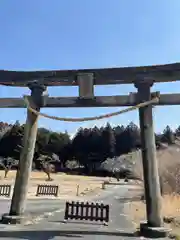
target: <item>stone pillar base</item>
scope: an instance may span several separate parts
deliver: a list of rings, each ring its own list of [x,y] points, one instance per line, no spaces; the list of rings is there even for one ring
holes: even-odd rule
[[[3,215],[2,216],[1,223],[4,224],[20,224],[25,222],[25,216],[18,216],[14,215],[13,217],[13,215],[5,214]]]
[[[142,236],[150,238],[164,238],[168,236],[171,230],[172,229],[168,229],[164,227],[152,227],[147,224],[149,223],[141,223],[140,226],[140,230],[139,234]]]

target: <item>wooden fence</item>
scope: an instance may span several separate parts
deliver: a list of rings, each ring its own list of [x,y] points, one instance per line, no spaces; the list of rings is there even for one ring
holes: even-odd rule
[[[70,204],[70,202],[66,202],[65,213],[64,220],[67,221],[68,219],[83,220],[96,221],[100,221],[104,223],[108,223],[109,221],[109,205],[105,205],[102,203],[93,203],[85,202],[87,203],[81,202],[76,202],[72,201]]]
[[[57,185],[38,185],[37,190],[36,196],[42,195],[46,195],[51,196],[49,195],[56,196],[57,198],[58,194],[59,186]]]
[[[11,193],[11,185],[5,184],[4,185],[0,185],[0,196],[4,196],[9,197]]]

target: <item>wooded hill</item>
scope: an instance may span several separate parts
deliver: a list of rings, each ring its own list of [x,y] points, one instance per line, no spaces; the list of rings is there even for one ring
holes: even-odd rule
[[[99,127],[87,128],[80,128],[75,136],[71,139],[67,132],[63,133],[50,131],[44,128],[39,128],[37,138],[33,163],[33,169],[41,169],[51,162],[51,168],[53,165],[56,171],[65,171],[65,169],[76,168],[76,171],[81,168],[81,173],[96,175],[97,170],[99,170],[103,164],[108,158],[110,159],[121,156],[141,148],[140,133],[140,129],[132,122],[127,126],[119,125],[121,126],[112,127],[108,122],[105,127],[97,128]],[[9,125],[8,123],[0,122],[0,147],[1,165],[16,165],[20,157],[20,153],[23,143],[23,139],[24,125],[20,125],[18,121],[13,125]],[[164,144],[172,145],[175,144],[175,140],[180,136],[180,128],[179,126],[174,133],[168,125],[162,134],[155,134],[157,149],[161,149]]]

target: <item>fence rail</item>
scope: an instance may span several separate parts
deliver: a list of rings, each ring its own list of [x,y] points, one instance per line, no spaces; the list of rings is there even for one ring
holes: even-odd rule
[[[64,220],[67,221],[68,219],[83,220],[96,221],[100,221],[106,224],[109,222],[109,205],[105,205],[102,203],[93,203],[85,202],[87,203],[81,202],[76,202],[72,201],[70,204],[70,202],[66,202],[65,213]]]
[[[0,185],[0,196],[4,196],[9,197],[11,193],[11,185],[5,184],[4,185]]]
[[[58,195],[59,186],[57,185],[38,185],[37,190],[36,196],[42,195],[55,196],[57,197]]]

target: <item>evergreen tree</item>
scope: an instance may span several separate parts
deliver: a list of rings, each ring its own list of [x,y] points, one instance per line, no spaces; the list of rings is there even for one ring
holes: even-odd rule
[[[17,159],[19,159],[21,150],[22,148],[22,142],[24,130],[22,126],[20,126],[19,122],[16,122],[3,136],[1,139],[0,144],[0,156],[7,157],[11,157]]]
[[[166,126],[166,127],[163,132],[162,141],[169,144],[174,144],[175,142],[175,136],[173,132],[170,127],[171,126]]]
[[[115,146],[116,150],[116,154],[114,155],[118,156],[122,154],[124,149],[124,143],[123,134],[125,130],[124,126],[122,125],[120,126],[118,126],[113,129],[114,131],[115,138],[116,142],[116,148]]]
[[[105,161],[108,157],[111,158],[115,156],[115,153],[116,141],[114,132],[109,123],[107,123],[106,127],[103,129],[102,134],[103,151],[103,156]]]

